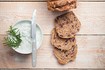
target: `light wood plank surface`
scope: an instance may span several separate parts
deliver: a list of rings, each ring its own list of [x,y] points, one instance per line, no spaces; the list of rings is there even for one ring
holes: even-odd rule
[[[0,70],[105,70],[105,69],[97,68],[99,69],[94,69],[90,68],[86,69],[82,68],[81,69],[73,68],[34,68],[36,69],[32,68],[0,68]]]
[[[48,35],[49,36],[44,36],[44,40],[39,50],[38,49],[37,58],[37,68],[47,68],[45,67],[50,68],[104,68],[105,66],[105,49],[104,45],[105,47],[104,41],[105,43],[105,36],[95,36],[97,37],[93,36],[88,37],[86,36],[79,36],[75,37],[77,38],[78,50],[78,52],[76,60],[73,62],[71,62],[63,66],[63,65],[58,64],[58,63],[54,55],[53,54],[53,48],[50,43],[50,36]],[[15,52],[11,49],[5,46],[5,48],[2,43],[3,43],[3,39],[4,35],[0,35],[0,56],[1,54],[0,59],[0,67],[5,67],[12,68],[16,67],[17,68],[31,68],[31,55],[21,55]]]
[[[31,1],[35,2],[39,2],[48,1],[46,0],[0,0],[1,1],[22,1],[20,2],[25,1],[29,1],[27,2]],[[84,2],[105,2],[105,0],[79,0],[77,1]]]
[[[7,3],[9,2],[3,3],[1,1],[0,6],[0,19],[1,17],[0,21],[3,23],[0,23],[0,34],[5,34],[5,32],[9,27],[9,25],[14,24],[18,21],[22,19],[31,19],[31,15],[33,10],[36,9],[37,11],[37,22],[40,26],[41,27],[44,34],[50,34],[52,29],[53,29],[54,25],[54,21],[55,17],[61,14],[63,13],[61,13],[48,11],[47,8],[46,2],[25,2],[27,3],[23,2],[24,3],[20,2],[19,3],[13,2],[11,5],[11,2]],[[75,10],[73,10],[76,15],[81,22],[82,23],[81,30],[79,33],[80,34],[105,34],[105,24],[103,24],[105,21],[105,3],[103,2],[90,2],[92,3],[88,2],[82,2],[78,3],[78,8]],[[1,24],[9,24],[6,26]],[[44,11],[44,15],[43,13]]]
[[[31,19],[32,11],[35,9],[37,9],[37,24],[39,24],[42,30],[44,35],[43,42],[41,46],[38,51],[37,56],[37,64],[36,68],[105,68],[105,35],[101,36],[78,36],[76,37],[78,46],[78,52],[76,60],[73,62],[71,62],[66,65],[59,65],[53,53],[52,45],[50,43],[50,37],[51,31],[54,27],[54,18],[63,13],[51,12],[47,10],[46,2],[8,2],[0,2],[0,67],[3,68],[32,68],[31,63],[31,55],[22,55],[17,53],[10,48],[6,46],[3,45],[4,39],[3,39],[6,35],[6,31],[7,31],[10,25],[14,25],[17,21],[24,19]],[[80,32],[77,34],[99,34],[97,35],[104,34],[105,32],[105,13],[104,15],[105,9],[105,3],[103,2],[79,2],[78,4],[78,8],[75,10],[73,10],[74,12],[81,22],[82,26]]]

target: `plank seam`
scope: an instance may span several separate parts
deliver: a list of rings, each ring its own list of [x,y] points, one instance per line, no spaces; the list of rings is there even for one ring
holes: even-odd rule
[[[0,2],[48,2],[46,1],[38,1],[30,0],[32,1],[27,0],[23,1],[15,0],[16,1],[12,0],[8,0],[4,1],[5,0],[0,0]],[[77,1],[80,2],[105,2],[105,1]]]

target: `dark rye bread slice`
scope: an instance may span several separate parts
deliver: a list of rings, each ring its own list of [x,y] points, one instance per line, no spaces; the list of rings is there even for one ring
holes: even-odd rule
[[[74,46],[69,50],[67,51],[62,51],[56,48],[54,48],[54,52],[53,50],[55,56],[60,64],[66,64],[71,61],[75,60],[77,52],[77,46],[76,45]]]
[[[47,4],[48,8],[48,10],[55,11],[64,11],[72,9],[75,9],[76,8],[76,4],[77,0],[48,0]]]
[[[67,39],[60,38],[57,34],[55,30],[55,27],[52,31],[51,40],[51,44],[55,47],[62,50],[70,50],[72,46],[76,45],[76,41],[75,37]]]
[[[59,37],[64,38],[70,38],[75,36],[77,32],[79,32],[81,25],[80,21],[78,19],[72,11],[68,12],[62,15],[58,16],[55,20],[55,24],[56,32],[57,32]]]

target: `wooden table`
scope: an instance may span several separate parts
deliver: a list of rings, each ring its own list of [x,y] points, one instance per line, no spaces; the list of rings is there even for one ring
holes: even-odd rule
[[[77,34],[81,34],[81,36],[76,36],[78,47],[78,52],[76,60],[65,65],[59,65],[53,53],[52,45],[50,43],[51,30],[54,28],[54,21],[55,17],[63,13],[59,13],[48,11],[47,8],[46,2],[0,2],[0,68],[32,68],[31,63],[31,55],[22,55],[15,52],[15,51],[8,47],[3,45],[3,41],[5,36],[6,36],[6,32],[8,29],[10,25],[14,25],[17,21],[25,19],[31,19],[32,13],[34,9],[37,9],[37,24],[39,24],[42,30],[44,36],[42,45],[41,46],[38,51],[37,56],[37,64],[36,68],[105,68],[105,2],[78,2],[78,8],[72,11],[74,11],[74,12],[81,22],[82,25],[81,28],[80,32]]]

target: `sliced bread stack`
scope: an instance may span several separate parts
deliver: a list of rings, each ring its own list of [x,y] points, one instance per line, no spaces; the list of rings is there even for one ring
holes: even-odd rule
[[[60,64],[65,64],[69,62],[69,61],[73,61],[75,59],[77,52],[77,46],[75,37],[76,33],[80,30],[80,26],[81,26],[80,22],[77,18],[72,11],[70,12],[66,12],[68,13],[58,16],[55,20],[55,28],[52,30],[51,43],[54,47],[54,55],[55,55],[57,59]]]
[[[76,58],[77,50],[77,46],[75,36],[77,32],[79,32],[81,25],[80,21],[78,19],[72,11],[69,10],[77,8],[76,7],[77,0],[48,0],[47,4],[48,8],[48,10],[55,11],[60,11],[58,12],[65,11],[70,11],[66,13],[56,17],[55,20],[55,26],[53,30],[52,29],[51,40],[51,44],[53,45],[54,49],[53,51],[55,56],[60,64],[66,64],[71,61],[72,61]]]

